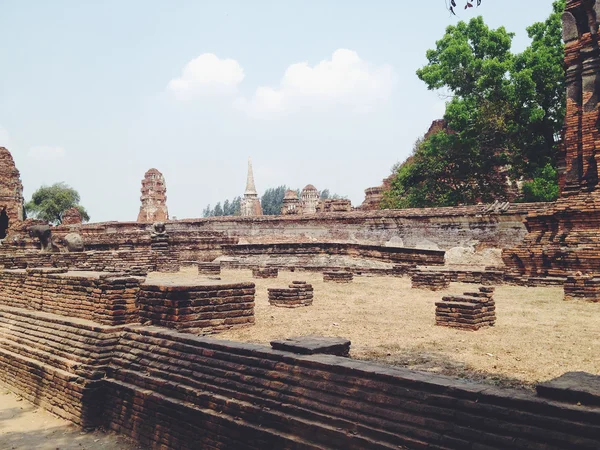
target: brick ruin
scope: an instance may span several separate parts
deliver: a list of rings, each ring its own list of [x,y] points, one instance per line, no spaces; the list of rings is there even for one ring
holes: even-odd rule
[[[295,308],[313,305],[314,290],[311,284],[308,284],[303,281],[293,281],[288,288],[268,288],[268,300],[270,305],[278,307],[291,308]]]
[[[600,266],[600,193],[598,185],[598,164],[600,160],[600,132],[598,128],[600,117],[599,91],[600,87],[600,53],[598,47],[598,26],[600,22],[599,7],[595,1],[569,0],[563,15],[563,38],[565,42],[565,64],[567,68],[567,103],[564,133],[564,174],[561,178],[561,194],[556,203],[541,211],[533,212],[526,217],[525,223],[528,233],[520,245],[503,253],[504,262],[508,268],[518,273],[533,276],[567,276],[575,272],[596,274]],[[597,299],[597,293],[590,291],[591,299]]]
[[[80,212],[78,208],[74,207],[69,209],[63,213],[62,218],[61,225],[77,225],[83,223],[83,219]]]
[[[141,196],[141,205],[137,221],[143,223],[164,222],[170,219],[166,203],[167,199],[165,178],[161,172],[153,167],[146,172],[142,181]]]
[[[278,268],[272,267],[257,267],[252,269],[252,274],[253,278],[264,279],[277,278],[279,274]]]
[[[20,174],[15,165],[14,160],[10,152],[5,147],[0,147],[0,210],[5,207],[9,222],[9,226],[24,219],[24,206],[23,187],[20,178]]]
[[[352,272],[338,271],[324,271],[323,274],[323,281],[325,282],[348,283],[352,283],[354,276]]]
[[[436,302],[436,314],[435,312],[436,325],[474,331],[478,330],[484,327],[494,326],[496,319],[496,309],[493,297],[494,287],[480,287],[478,292],[466,292],[462,295],[444,296],[441,302]]]

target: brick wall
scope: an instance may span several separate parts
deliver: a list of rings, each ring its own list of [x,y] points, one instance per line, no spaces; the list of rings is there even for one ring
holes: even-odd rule
[[[38,269],[0,270],[0,305],[12,306],[94,321],[102,324],[111,325],[138,322],[136,299],[139,286],[143,279],[96,272],[68,272],[64,269]]]

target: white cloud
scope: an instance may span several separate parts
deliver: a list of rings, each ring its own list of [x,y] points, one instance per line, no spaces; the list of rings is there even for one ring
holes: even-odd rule
[[[28,154],[29,158],[39,161],[51,161],[63,159],[66,155],[65,149],[61,147],[49,146],[37,146],[30,148]]]
[[[313,107],[321,105],[338,105],[361,111],[367,110],[379,102],[387,100],[395,86],[395,75],[391,66],[386,64],[377,66],[361,59],[355,51],[344,49],[337,49],[329,60],[324,60],[312,67],[306,62],[296,63],[287,68],[278,87],[263,86],[258,88],[251,99],[237,99],[237,105],[252,115],[260,115],[281,112],[300,107]]]
[[[188,99],[200,95],[215,93],[232,93],[236,91],[237,87],[245,77],[244,72],[241,66],[236,60],[230,59],[221,59],[211,53],[205,53],[188,62],[183,69],[180,77],[172,79],[167,86],[167,90],[175,95],[178,99]]]

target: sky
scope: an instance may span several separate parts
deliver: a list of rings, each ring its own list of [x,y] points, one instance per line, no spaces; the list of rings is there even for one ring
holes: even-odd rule
[[[552,12],[550,0],[483,0],[482,5],[453,17],[445,8],[444,0],[271,0],[208,1],[120,0],[0,0],[0,145],[10,149],[22,178],[26,201],[39,186],[64,182],[78,190],[92,222],[135,220],[139,211],[141,181],[146,171],[155,166],[166,178],[169,214],[179,219],[200,217],[205,206],[244,194],[248,157],[252,158],[257,191],[285,184],[294,189],[311,184],[349,198],[356,207],[363,201],[365,188],[380,185],[394,164],[410,155],[414,143],[444,111],[444,98],[437,92],[429,91],[414,73],[427,62],[425,54],[442,37],[447,26],[480,14],[491,28],[503,26],[516,34],[512,49],[519,52],[530,43],[524,28],[545,18]]]

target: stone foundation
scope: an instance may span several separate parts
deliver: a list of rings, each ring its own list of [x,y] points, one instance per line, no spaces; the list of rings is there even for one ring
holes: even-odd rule
[[[221,274],[221,265],[218,263],[210,263],[201,262],[197,263],[197,271],[199,275],[215,275],[217,276]]]
[[[268,294],[269,304],[274,306],[290,308],[294,308],[313,305],[313,286],[303,281],[295,281],[286,288],[268,288]]]
[[[143,279],[96,272],[69,272],[65,269],[19,269],[0,271],[0,305],[22,308],[89,320],[106,325],[115,325],[138,322],[136,300],[140,285]]]
[[[139,316],[142,323],[165,327],[196,334],[204,334],[213,333],[227,329],[254,324],[254,307],[255,285],[251,283],[227,283],[206,281],[208,282],[180,284],[151,283],[147,282],[142,285],[138,296]]]
[[[436,303],[436,325],[475,331],[483,327],[494,326],[496,318],[495,311],[495,303],[493,299],[494,288],[490,287],[480,287],[478,292],[467,292],[460,296],[447,296],[443,297],[442,301]]]
[[[411,280],[412,288],[417,289],[425,289],[435,291],[442,290],[448,288],[450,284],[450,281],[447,275],[443,272],[420,271],[416,271],[411,274]]]
[[[353,280],[353,272],[323,272],[323,281],[326,282],[347,283],[351,283]]]
[[[260,268],[253,268],[252,270],[252,274],[254,278],[261,279],[277,278],[278,276],[278,272],[279,272],[278,268],[270,267],[266,267]]]
[[[600,277],[589,275],[574,275],[572,276],[568,276],[564,284],[564,300],[585,300],[591,302],[600,302]]]

